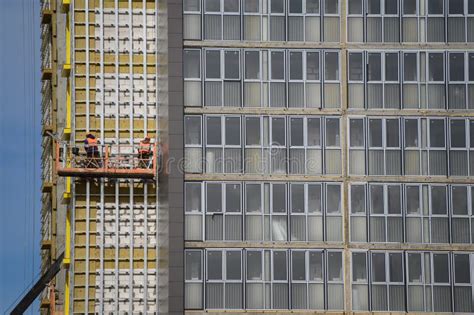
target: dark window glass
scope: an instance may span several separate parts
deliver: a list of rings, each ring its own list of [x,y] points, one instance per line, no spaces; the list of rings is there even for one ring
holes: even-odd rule
[[[450,0],[448,1],[449,5],[449,14],[463,14],[464,12],[464,0]]]
[[[387,119],[386,122],[386,135],[387,133],[386,140],[386,146],[389,147],[399,147],[399,134],[400,136],[399,128],[399,124],[398,119]]]
[[[259,0],[245,0],[244,5],[244,11],[250,13],[258,13],[259,11]]]
[[[362,14],[362,0],[349,0],[349,14]]]
[[[405,121],[405,146],[408,147],[418,147],[418,120],[414,119],[408,119],[406,120]]]
[[[321,138],[320,131],[320,119],[318,118],[308,118],[307,123],[308,127],[307,138],[307,145],[310,146],[319,146],[321,141],[320,138]]]
[[[205,0],[205,6],[206,12],[219,12],[220,10],[220,0]]]
[[[370,119],[369,122],[369,146],[372,147],[382,147],[383,143],[382,142],[382,120],[380,119]]]
[[[381,79],[381,54],[379,53],[369,53],[368,56],[368,81],[380,81]]]
[[[407,81],[417,81],[417,55],[414,53],[405,53],[404,56],[404,80]],[[414,0],[409,0],[412,1]]]
[[[323,280],[323,254],[320,252],[310,252],[309,255],[309,280],[312,281],[319,281]]]
[[[350,122],[350,146],[355,147],[360,147],[364,146],[363,122],[363,119],[351,119]]]
[[[433,147],[444,147],[445,145],[444,120],[430,120],[430,146]]]
[[[353,281],[362,281],[367,280],[366,256],[366,254],[364,253],[353,253],[352,256],[353,276]]]
[[[342,253],[340,252],[330,252],[326,255],[328,255],[328,281],[342,281]]]
[[[409,277],[408,281],[410,282],[421,283],[422,279],[422,265],[421,254],[415,253],[409,253],[408,256],[408,267],[409,271],[408,276]]]
[[[286,256],[286,252],[278,251],[274,251],[273,254],[273,268],[274,272],[273,277],[274,280],[287,280],[287,275],[286,277],[287,271]]]
[[[184,77],[187,78],[200,78],[200,52],[197,50],[185,50],[184,53]]]
[[[396,185],[390,185],[387,187],[388,191],[388,213],[391,214],[401,214],[401,191],[400,186]]]
[[[403,5],[403,10],[404,14],[416,14],[416,2],[418,1],[412,0],[404,0]]]
[[[222,280],[222,252],[213,251],[209,251],[207,254],[207,275],[209,280]]]
[[[289,0],[289,12],[292,13],[302,13],[303,11],[302,0]]]
[[[293,146],[302,146],[304,145],[303,140],[303,119],[301,118],[291,118],[291,141],[290,145]]]
[[[453,53],[449,54],[449,59],[450,79],[452,81],[464,81],[464,54],[462,53]]]
[[[260,143],[260,119],[257,117],[247,117],[246,120],[246,144],[249,145],[259,145]]]
[[[210,51],[206,51],[206,77],[209,78],[219,78],[221,77],[220,68],[220,51],[214,50],[208,50]]]
[[[239,77],[239,52],[237,51],[225,51],[224,55],[225,59],[225,78],[228,79],[238,79]]]
[[[284,56],[283,52],[271,52],[271,78],[275,80],[283,80],[284,78]]]
[[[463,120],[452,120],[450,121],[451,137],[451,147],[459,148],[463,148],[466,147],[466,138],[465,121]]]
[[[246,51],[245,54],[245,78],[248,79],[259,79],[260,77],[260,63],[259,52],[257,51]]]
[[[317,52],[308,52],[306,55],[306,65],[307,79],[310,80],[319,80],[319,53]]]
[[[372,256],[372,272],[373,282],[385,282],[386,277],[385,268],[385,254],[383,253],[373,253]]]
[[[429,54],[429,80],[432,81],[443,81],[444,79],[444,73],[443,68],[444,64],[443,59],[443,54],[441,53],[431,53],[433,54]]]
[[[319,13],[319,0],[306,0],[306,13],[315,14]]]
[[[363,72],[362,57],[362,53],[349,53],[349,80],[358,81],[362,81],[363,79]]]
[[[390,277],[390,281],[393,282],[403,282],[403,273],[402,258],[402,254],[398,253],[391,253],[389,254],[389,258],[390,272],[389,270]]]
[[[183,5],[184,7],[184,11],[187,12],[199,12],[200,10],[200,0],[185,0]]]
[[[398,81],[398,53],[387,53],[385,56],[385,79],[388,81]]]
[[[443,215],[447,214],[446,201],[446,187],[444,186],[432,186],[431,189],[431,200],[432,214],[439,214]]]
[[[262,280],[262,253],[258,251],[247,251],[247,279],[250,280]]]
[[[470,283],[470,272],[469,255],[467,254],[455,254],[454,256],[455,268],[455,283]]]
[[[285,145],[286,141],[285,140],[285,120],[282,118],[273,118],[272,121],[272,141],[274,144]]]
[[[295,251],[293,252],[292,253],[292,280],[298,280],[303,281],[306,279],[305,274],[305,252],[301,251]]]
[[[190,145],[200,145],[201,143],[201,122],[200,117],[196,116],[188,116],[186,117],[185,118],[185,144]]]
[[[206,212],[222,212],[222,185],[220,184],[213,184],[209,183],[208,185],[207,183],[206,198],[207,205],[206,209]]]
[[[261,185],[259,184],[247,184],[246,187],[246,211],[249,212],[260,212],[261,210]]]
[[[273,212],[280,213],[282,213],[286,212],[286,197],[285,199],[286,193],[285,184],[275,184],[271,187],[273,188],[272,199]]]
[[[325,0],[325,13],[328,14],[337,14],[338,12],[338,4],[339,0]]]
[[[419,186],[407,186],[406,189],[406,197],[407,209],[407,213],[412,214],[419,214],[421,209],[420,206],[420,191]]]
[[[434,282],[437,283],[449,283],[449,266],[448,255],[446,254],[433,254]]]
[[[398,0],[385,0],[385,14],[397,14],[398,12]]]
[[[339,131],[340,133],[339,126],[339,119],[337,118],[329,118],[331,119],[326,119],[326,146],[339,146],[340,144],[340,140]]]
[[[368,14],[380,14],[381,12],[380,0],[368,0]]]
[[[221,118],[219,117],[207,117],[207,144],[212,145],[221,145],[222,143],[221,126]]]
[[[354,213],[365,213],[365,186],[363,185],[352,185],[351,188],[351,212]]]
[[[241,188],[240,184],[226,184],[226,212],[240,212],[241,208]]]
[[[271,13],[284,13],[284,0],[271,0]]]
[[[303,68],[302,52],[290,52],[290,80],[302,80],[303,78],[302,68]]]
[[[428,13],[431,14],[443,14],[443,0],[428,0]]]
[[[225,135],[226,145],[240,145],[240,118],[238,117],[226,117],[225,120]]]
[[[291,209],[292,213],[303,213],[304,211],[304,206],[305,202],[304,199],[304,184],[292,184],[291,187]]]
[[[240,280],[241,278],[241,252],[234,251],[230,251],[226,253],[226,279],[229,280]]]
[[[383,186],[379,185],[371,185],[370,188],[370,197],[371,213],[379,214],[383,214],[384,213],[384,209]]]
[[[339,79],[339,75],[338,54],[337,52],[326,52],[325,55],[325,79],[328,80],[337,80]]]
[[[453,214],[458,215],[467,215],[468,213],[468,202],[467,187],[465,186],[453,186],[452,189],[452,200]]]

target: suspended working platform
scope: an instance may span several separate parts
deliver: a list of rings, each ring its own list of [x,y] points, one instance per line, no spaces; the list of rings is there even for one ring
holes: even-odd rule
[[[152,179],[155,177],[157,166],[158,149],[156,144],[150,144],[150,148],[148,152],[139,151],[139,145],[124,145],[120,144],[104,145],[99,144],[92,149],[81,146],[58,143],[56,147],[56,169],[59,176],[90,178],[125,178]]]

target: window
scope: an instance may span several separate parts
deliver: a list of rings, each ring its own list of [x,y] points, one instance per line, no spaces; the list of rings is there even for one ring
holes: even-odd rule
[[[306,41],[317,42],[321,41],[320,26],[321,22],[320,5],[320,0],[288,0],[288,41]]]
[[[341,158],[340,135],[340,122],[339,118],[326,118],[325,121],[325,174],[341,174]]]
[[[449,71],[448,94],[448,104],[450,109],[466,109],[467,90],[465,74],[465,53],[454,53],[452,52],[448,54],[449,58]]]
[[[240,0],[204,0],[204,39],[213,40],[240,40]]]
[[[202,106],[201,85],[201,54],[200,50],[189,50],[185,49],[183,54],[184,70],[184,106]]]
[[[240,94],[241,96],[240,67],[240,50],[206,50],[206,68],[205,87],[204,91],[205,95],[205,106],[223,106],[240,107],[241,103]]]
[[[185,292],[186,290],[185,307],[187,309],[203,309],[203,281],[202,252],[199,250],[185,250]]]
[[[206,291],[206,308],[211,309],[242,309],[243,305],[242,267],[242,252],[239,250],[206,250],[207,266]]]
[[[319,118],[290,117],[290,140],[289,163],[289,172],[293,174],[322,174],[321,164],[322,158],[321,133],[321,122]]]
[[[324,98],[324,108],[340,108],[340,97],[339,58],[339,53],[335,51],[326,51],[324,54],[324,80],[325,80],[323,88]]]
[[[183,38],[191,40],[197,40],[201,39],[201,0],[184,0],[183,5]]]
[[[367,31],[366,29],[367,42],[400,42],[400,33],[399,35],[400,24],[399,11],[398,13],[399,4],[399,0],[366,0],[367,13],[366,24]]]
[[[202,137],[201,116],[184,116],[185,150],[185,163],[184,168],[186,172],[193,173],[202,173]]]
[[[369,242],[403,242],[403,225],[401,201],[401,185],[381,185],[371,184],[368,186],[369,190],[369,207],[370,211],[369,222]]]
[[[203,211],[202,184],[200,183],[189,182],[185,184],[185,240],[203,240],[203,224],[202,217]]]
[[[364,42],[364,19],[363,4],[364,0],[348,0],[348,6],[347,25],[348,23],[347,32],[347,36],[348,42]]]
[[[286,103],[285,72],[285,62],[284,51],[271,51],[270,54],[270,107],[285,107]]]
[[[403,254],[396,252],[390,252],[386,253],[382,252],[371,252],[371,294],[372,310],[377,311],[402,311],[405,309],[404,286],[404,277]]]
[[[473,270],[472,265],[474,261],[474,255],[466,253],[457,253],[453,254],[454,262],[454,312],[474,312],[474,307],[472,303],[472,294],[473,290],[472,277],[471,270]]]
[[[463,119],[452,119],[449,121],[450,133],[449,166],[449,174],[453,176],[469,176],[469,147],[467,141],[468,135],[467,130],[469,126],[467,121]]]
[[[320,53],[317,51],[289,51],[289,72],[288,95],[288,107],[316,107],[321,108],[320,65]]]
[[[400,135],[399,120],[397,119],[382,119],[370,118],[368,122],[369,132],[369,155],[368,162],[369,168],[368,170],[370,175],[401,175],[401,151],[399,135]]]
[[[242,169],[241,135],[240,128],[240,117],[227,116],[223,117],[219,116],[206,116],[206,172],[211,173],[240,173]]]
[[[450,190],[451,210],[452,217],[451,220],[451,239],[452,243],[473,243],[472,235],[473,236],[474,229],[472,225],[474,223],[473,218],[473,204],[472,200],[473,196],[474,188],[470,186],[453,185]]]
[[[353,252],[352,255],[352,308],[354,311],[369,310],[369,282],[368,278],[367,265],[367,254],[364,252]]]

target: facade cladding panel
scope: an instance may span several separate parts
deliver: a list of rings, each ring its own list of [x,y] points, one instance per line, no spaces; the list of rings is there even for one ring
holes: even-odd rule
[[[68,6],[58,1],[44,1],[53,17],[42,25],[43,125],[79,147],[87,133],[94,133],[104,145],[136,145],[147,135],[160,145],[161,170],[154,180],[126,179],[57,179],[53,153],[57,144],[46,137],[43,144],[43,268],[59,255],[65,219],[59,210],[67,207],[71,220],[70,246],[72,259],[66,273],[57,278],[58,302],[66,313],[122,313],[199,314],[228,311],[233,313],[344,312],[474,312],[474,20],[474,0],[75,0]],[[62,48],[66,29],[70,30],[70,73],[61,79],[61,67],[68,59]]]

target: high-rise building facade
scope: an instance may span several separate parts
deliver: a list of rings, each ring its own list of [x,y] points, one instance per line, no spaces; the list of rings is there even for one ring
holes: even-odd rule
[[[280,313],[312,311],[474,312],[474,0],[70,0],[43,0],[43,19],[43,107],[44,111],[43,266],[47,267],[65,248],[65,271],[55,278],[56,297],[45,291],[42,306],[54,304],[66,313],[127,313],[200,314],[230,310],[234,313]],[[121,157],[113,168],[132,170],[120,174],[107,168],[100,176],[88,166],[67,176],[60,169],[68,167],[67,147],[81,147],[89,132],[98,137],[103,155]],[[142,138],[150,136],[158,158],[151,178],[134,170],[147,168],[130,162]]]

